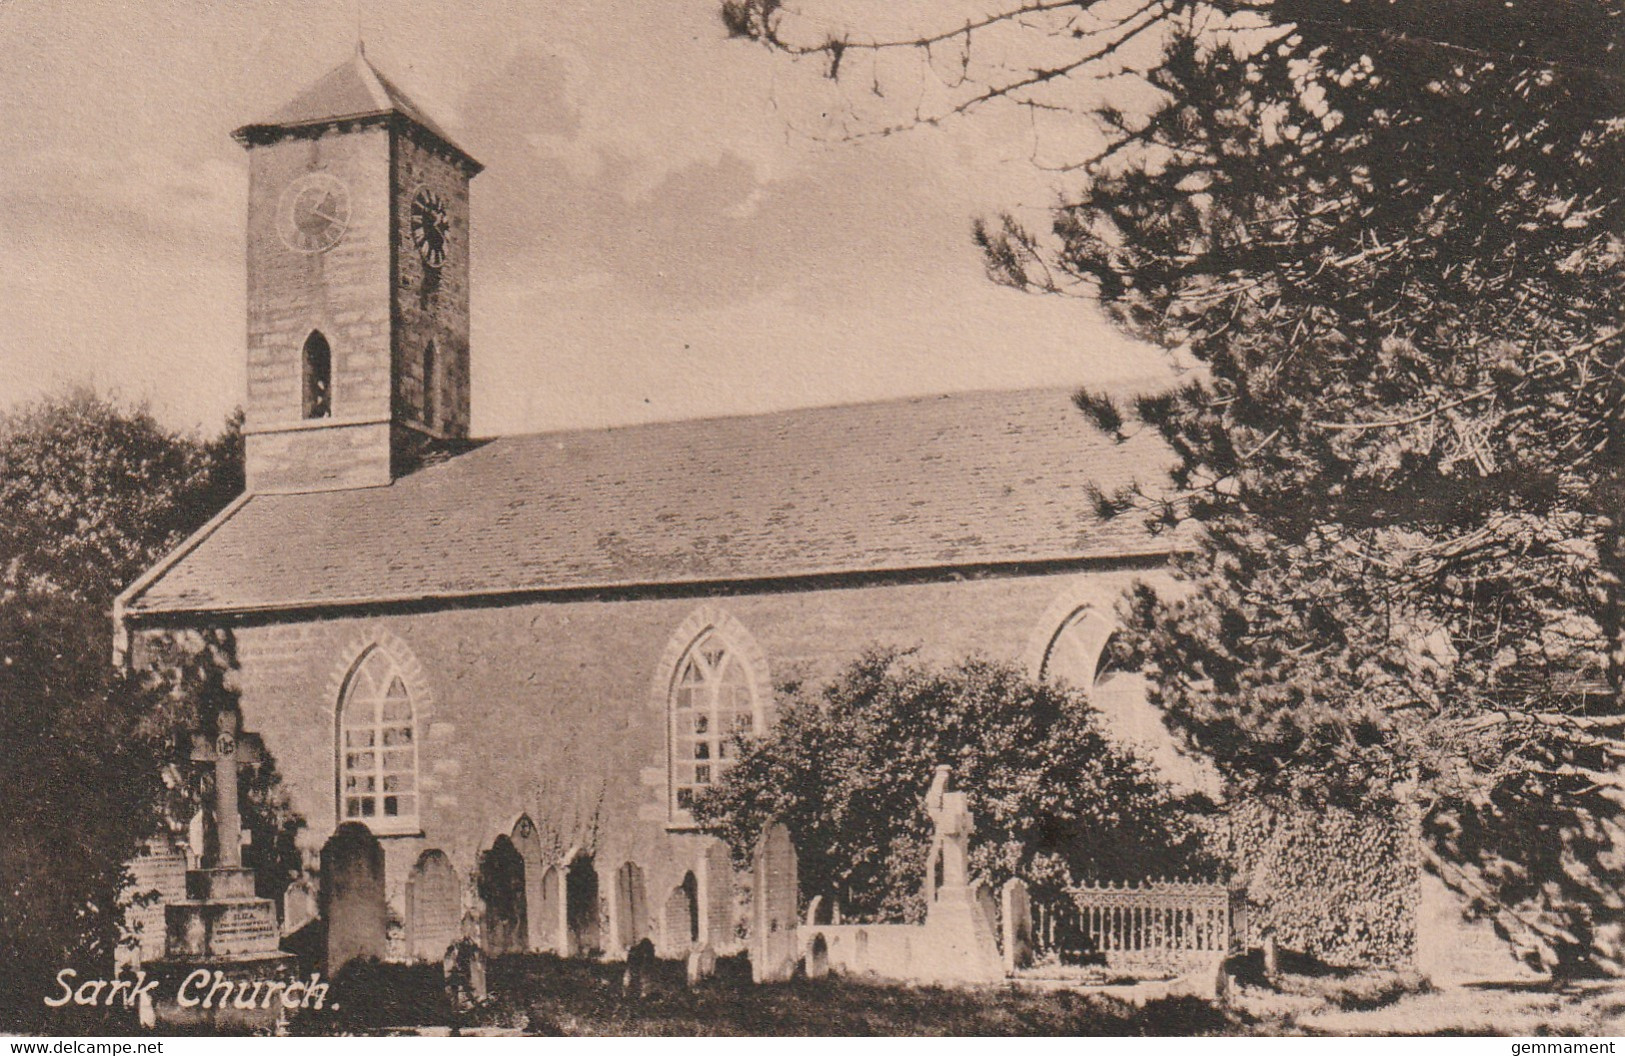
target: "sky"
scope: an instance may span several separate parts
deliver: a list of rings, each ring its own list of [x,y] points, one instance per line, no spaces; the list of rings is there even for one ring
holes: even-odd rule
[[[1086,301],[1027,295],[990,284],[970,236],[972,219],[1010,210],[1039,222],[1057,192],[1027,118],[999,111],[899,135],[850,142],[833,119],[857,89],[725,34],[713,0],[484,0],[198,3],[169,0],[0,0],[0,357],[0,411],[81,380],[150,406],[167,425],[213,431],[244,396],[246,156],[229,131],[268,114],[352,53],[359,26],[369,58],[486,167],[471,188],[473,431],[487,435],[728,414],[975,389],[1112,383],[1161,374],[1161,354],[1118,335]]]

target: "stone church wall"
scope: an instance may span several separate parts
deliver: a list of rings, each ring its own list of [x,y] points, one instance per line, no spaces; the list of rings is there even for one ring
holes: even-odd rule
[[[872,646],[919,646],[921,660],[946,663],[973,653],[1018,663],[1031,656],[1068,597],[1111,598],[1145,572],[1116,571],[863,586],[771,594],[530,603],[437,611],[259,623],[237,629],[245,728],[262,733],[294,805],[309,822],[304,837],[311,857],[337,826],[336,709],[347,675],[368,647],[382,643],[395,652],[412,692],[418,732],[421,834],[384,835],[388,896],[397,916],[404,914],[404,882],[424,850],[440,849],[467,884],[498,836],[511,836],[521,815],[533,819],[543,869],[577,850],[592,854],[605,901],[624,862],[635,862],[644,873],[648,904],[657,910],[702,858],[708,839],[669,827],[666,693],[686,635],[716,619],[743,630],[771,682],[790,676],[821,680]],[[640,934],[656,933],[652,919],[632,926]]]

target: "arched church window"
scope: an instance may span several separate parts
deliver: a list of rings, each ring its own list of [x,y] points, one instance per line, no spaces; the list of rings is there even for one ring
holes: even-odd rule
[[[432,340],[425,346],[421,365],[423,392],[423,424],[433,427],[436,423],[438,378],[436,371],[436,346]]]
[[[673,820],[680,823],[691,820],[689,812],[696,794],[714,783],[732,762],[736,750],[735,735],[753,735],[763,730],[762,702],[758,700],[754,682],[739,651],[712,627],[699,636],[679,661],[670,692],[670,758]]]
[[[1142,672],[1124,667],[1115,661],[1110,646],[1117,629],[1114,619],[1097,609],[1087,606],[1071,613],[1054,633],[1044,654],[1040,676],[1086,690],[1108,736],[1154,766],[1160,776],[1186,791],[1201,791],[1216,796],[1220,786],[1212,767],[1183,753],[1163,722],[1160,711],[1150,702],[1148,680]]]
[[[331,413],[332,355],[329,343],[319,330],[313,330],[305,340],[302,356],[302,417],[306,419],[327,418]]]
[[[1088,689],[1092,687],[1108,641],[1116,628],[1113,620],[1093,607],[1084,607],[1071,612],[1054,631],[1043,656],[1040,678],[1065,681],[1078,688]]]
[[[1093,608],[1082,608],[1071,614],[1056,632],[1044,657],[1041,677],[1066,683],[1089,692],[1091,702],[1101,714],[1111,732],[1120,739],[1132,743],[1144,743],[1158,739],[1162,729],[1159,715],[1145,700],[1145,680],[1139,673],[1120,669],[1111,662],[1108,646],[1117,628],[1112,618]]]
[[[416,731],[412,698],[399,666],[385,650],[374,647],[363,657],[346,683],[339,718],[339,776],[341,821],[361,821],[377,832],[396,832],[416,829],[418,816]]]

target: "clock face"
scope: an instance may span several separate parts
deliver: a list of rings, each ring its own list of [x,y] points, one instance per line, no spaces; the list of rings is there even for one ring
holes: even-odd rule
[[[410,229],[413,242],[426,267],[435,270],[440,269],[444,263],[449,224],[446,205],[439,195],[427,188],[421,188],[412,198],[410,212]]]
[[[278,222],[279,234],[289,248],[301,253],[319,253],[330,249],[342,239],[350,221],[350,201],[347,187],[338,178],[326,173],[310,173],[295,180],[283,191],[279,207]]]

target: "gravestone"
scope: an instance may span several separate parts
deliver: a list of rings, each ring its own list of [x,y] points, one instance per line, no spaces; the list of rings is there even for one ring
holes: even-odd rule
[[[682,882],[671,891],[662,908],[661,915],[661,942],[667,955],[674,956],[685,956],[701,939],[699,920],[698,884],[694,873],[688,872]]]
[[[972,889],[973,899],[983,917],[990,933],[997,934],[999,927],[999,907],[990,887],[984,882],[977,882]]]
[[[561,951],[560,921],[562,910],[561,875],[556,867],[550,866],[542,874],[539,884],[539,898],[536,909],[531,914],[533,939],[541,951]]]
[[[165,953],[166,931],[166,904],[186,899],[187,858],[185,851],[164,837],[148,841],[144,853],[125,863],[131,879],[121,894],[125,927],[137,941],[129,956],[135,968],[142,963],[161,959]]]
[[[447,997],[454,1011],[464,1013],[485,1002],[488,995],[486,976],[486,955],[480,944],[471,937],[464,937],[447,946],[441,959]]]
[[[385,897],[384,855],[378,840],[362,822],[345,822],[325,844],[321,852],[320,912],[326,927],[326,975],[333,976],[351,960],[360,957],[384,958],[387,954],[387,911]]]
[[[1021,878],[1010,878],[1001,889],[1002,943],[1003,964],[1007,973],[1031,966],[1034,951],[1030,895],[1026,884]]]
[[[623,950],[629,949],[646,937],[647,900],[643,869],[629,860],[616,871],[612,921],[614,925],[614,940],[617,948]]]
[[[509,837],[502,835],[497,837],[492,846],[479,860],[478,893],[485,904],[484,923],[484,945],[489,955],[496,956],[525,951],[528,941],[525,871],[525,863]]]
[[[1274,927],[1266,926],[1262,933],[1262,949],[1263,971],[1265,979],[1272,984],[1277,982],[1280,972],[1279,946]]]
[[[701,860],[698,879],[699,891],[698,896],[701,938],[715,950],[727,951],[736,949],[735,918],[735,890],[732,860],[729,848],[721,840],[713,840],[708,844]]]
[[[186,845],[192,862],[200,864],[212,854],[212,826],[206,808],[200,808],[193,815],[188,824]]]
[[[757,845],[753,869],[753,914],[751,940],[751,959],[753,980],[758,983],[788,981],[793,975],[798,954],[797,931],[799,888],[797,855],[788,829],[780,822],[768,828]]]
[[[527,930],[524,939],[526,949],[537,950],[544,948],[551,921],[544,911],[543,883],[544,879],[542,841],[534,823],[528,815],[522,815],[515,824],[512,833],[512,841],[524,864],[526,918]]]
[[[654,945],[650,939],[643,938],[631,946],[628,951],[622,984],[623,994],[640,998],[646,996],[650,988],[656,960]]]
[[[462,910],[460,881],[453,866],[443,852],[431,849],[420,856],[407,881],[405,896],[408,957],[422,961],[436,961],[443,957],[447,948],[459,939]]]
[[[290,935],[302,929],[319,917],[319,900],[315,885],[308,879],[302,877],[290,884],[283,893],[283,935]]]
[[[817,933],[809,946],[805,961],[807,979],[813,980],[825,978],[829,973],[829,964],[828,945],[823,933]]]
[[[579,855],[571,860],[564,877],[564,920],[565,942],[564,956],[595,956],[602,952],[598,880],[592,857]]]
[[[703,944],[694,948],[688,956],[686,963],[686,974],[687,984],[692,987],[714,976],[716,969],[716,955],[710,944]]]

